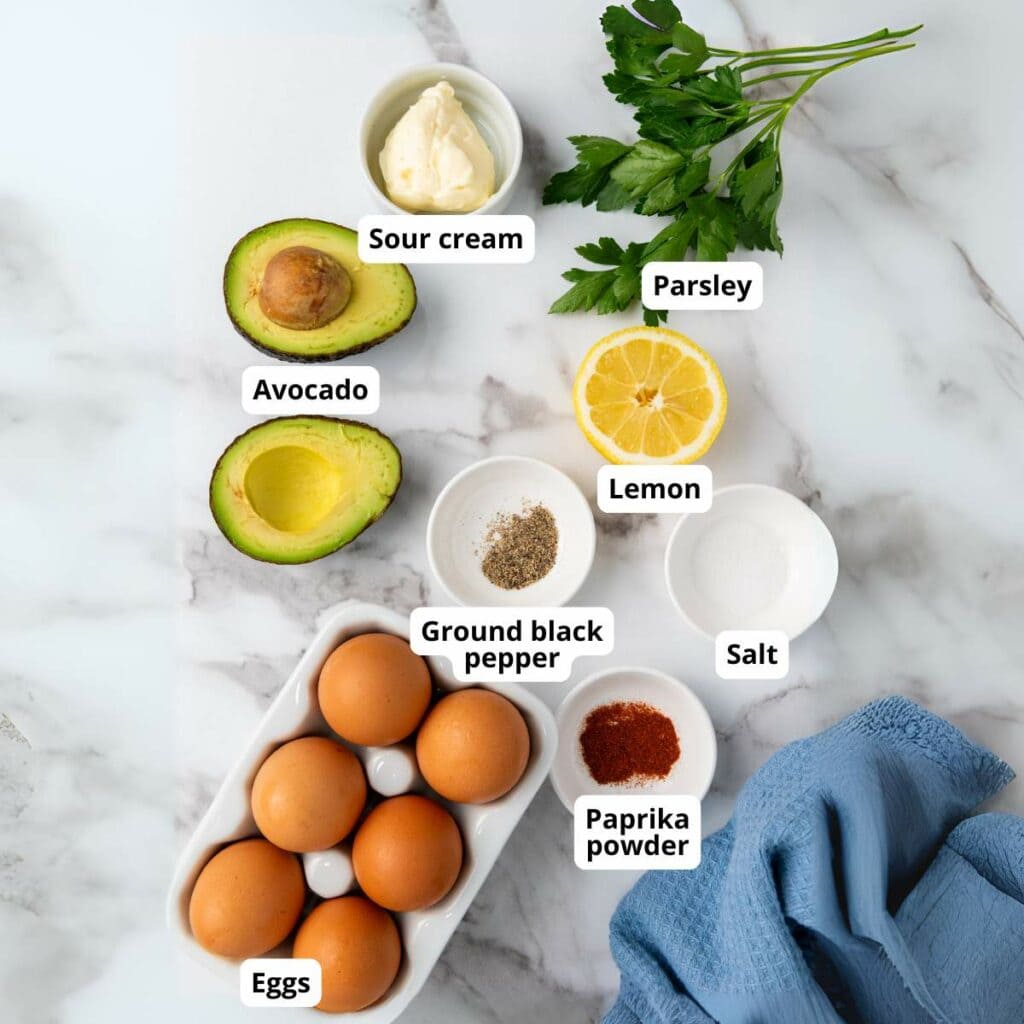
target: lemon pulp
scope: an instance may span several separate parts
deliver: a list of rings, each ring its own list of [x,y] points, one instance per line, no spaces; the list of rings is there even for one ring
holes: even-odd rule
[[[664,328],[638,327],[619,331],[602,339],[588,352],[579,370],[574,389],[574,401],[578,423],[590,442],[611,461],[626,463],[683,463],[693,461],[707,450],[719,432],[726,413],[727,395],[719,370],[708,354],[683,334]]]

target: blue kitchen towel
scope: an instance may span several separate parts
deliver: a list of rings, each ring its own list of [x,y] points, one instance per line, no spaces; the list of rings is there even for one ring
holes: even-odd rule
[[[694,871],[647,872],[622,901],[611,922],[611,948],[622,973],[620,993],[604,1024],[1022,1024],[1024,1020],[1024,821],[1008,815],[965,816],[1014,777],[1009,767],[947,723],[904,698],[892,697],[870,704],[819,735],[789,744],[770,759],[742,788],[730,824],[704,841],[701,866]]]

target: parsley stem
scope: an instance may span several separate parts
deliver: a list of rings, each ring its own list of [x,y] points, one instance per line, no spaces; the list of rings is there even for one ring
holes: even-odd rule
[[[824,61],[833,61],[841,57],[849,60],[869,57],[911,48],[915,45],[908,43],[897,46],[887,45],[851,51],[822,53],[817,52],[794,56],[782,61],[771,58],[767,58],[749,61],[736,67],[736,71],[743,72],[761,67],[791,64],[817,63]]]
[[[788,47],[750,51],[741,51],[713,48],[709,48],[709,53],[714,56],[747,58],[806,53],[813,53],[830,50],[841,50],[881,41],[902,39],[919,31],[924,26],[920,24],[911,28],[895,31],[883,29],[862,37],[835,43],[800,47]]]
[[[784,102],[786,115],[801,97],[815,84],[832,72],[853,65],[871,57],[892,53],[913,48],[915,44],[910,43],[897,46],[880,48],[873,50],[856,52],[845,59],[817,70],[808,76],[805,80]]]
[[[800,69],[783,72],[779,72],[763,75],[753,79],[744,80],[743,85],[744,89],[751,88],[770,81],[791,78],[804,78],[813,73],[808,69]],[[753,101],[756,102],[765,102],[763,101]]]
[[[899,46],[893,46],[866,51],[856,58],[841,60],[842,54],[832,54],[830,58],[838,62],[822,70],[829,71],[838,67],[845,67],[864,59],[875,56],[898,52],[902,50],[913,48],[915,44],[910,43]],[[796,69],[798,70],[782,71],[764,75],[751,79],[745,80],[743,84],[744,88],[751,88],[769,81],[800,77],[804,78],[817,74],[817,69]],[[755,103],[764,101],[754,101]]]
[[[819,81],[834,71],[851,66],[871,57],[913,48],[914,43],[891,47],[882,47],[853,53],[845,59],[814,71],[792,72],[788,74],[802,74],[806,79],[791,95],[782,100],[770,101],[765,105],[769,108],[750,118],[745,128],[767,118],[772,118],[743,147],[722,173],[716,179],[712,193],[717,194],[751,149],[766,135],[773,131],[780,132],[787,117],[802,96]],[[764,76],[766,78],[744,83],[745,87],[749,86],[773,76]]]

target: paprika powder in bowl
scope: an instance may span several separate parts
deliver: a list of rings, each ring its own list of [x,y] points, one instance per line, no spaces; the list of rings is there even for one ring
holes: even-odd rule
[[[710,716],[696,695],[682,682],[660,671],[643,668],[605,669],[585,679],[567,695],[556,714],[559,743],[550,776],[555,791],[570,813],[578,796],[600,794],[658,794],[691,795],[703,800],[713,779],[717,760],[716,734]]]

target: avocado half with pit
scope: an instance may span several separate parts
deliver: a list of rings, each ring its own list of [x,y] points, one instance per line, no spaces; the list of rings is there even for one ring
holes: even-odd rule
[[[278,358],[295,361],[330,361],[353,355],[387,339],[408,324],[417,304],[415,285],[407,268],[401,264],[365,264],[358,259],[358,232],[346,227],[315,219],[290,219],[268,223],[249,232],[233,248],[225,265],[223,291],[228,314],[237,331],[258,349]]]
[[[239,550],[255,559],[282,564],[304,563],[317,559],[344,547],[385,513],[401,483],[402,471],[400,452],[388,437],[364,423],[325,417],[305,416],[273,419],[255,426],[232,441],[217,462],[210,482],[210,504],[213,515],[224,536]]]

